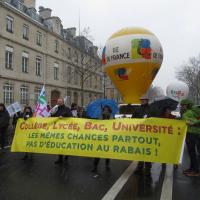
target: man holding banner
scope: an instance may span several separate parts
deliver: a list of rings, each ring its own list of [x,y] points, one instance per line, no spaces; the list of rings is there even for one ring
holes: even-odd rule
[[[64,101],[65,100],[61,98],[57,100],[57,104],[58,106],[57,111],[51,116],[54,117],[60,117],[58,118],[67,117],[72,117],[72,114],[70,108],[69,109],[66,105],[65,107]],[[63,156],[61,155],[59,155],[57,161],[56,159],[55,164],[62,164],[63,162]],[[67,159],[68,157],[66,156],[65,158]]]
[[[148,99],[147,95],[143,95],[140,99],[141,103],[141,106],[136,110],[135,111],[132,116],[132,118],[145,118],[149,117],[149,103],[148,105],[149,97]],[[148,176],[150,176],[151,172],[151,168],[152,166],[151,162],[145,162],[139,161],[138,165],[135,171],[135,174],[141,174],[144,167],[145,167],[145,174]]]

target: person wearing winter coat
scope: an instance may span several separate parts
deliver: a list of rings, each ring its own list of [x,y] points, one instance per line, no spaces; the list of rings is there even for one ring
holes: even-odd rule
[[[200,115],[200,110],[196,107],[194,107],[192,101],[188,99],[185,99],[181,101],[181,118],[186,121],[187,125],[188,125],[188,129],[186,137],[186,143],[189,155],[190,161],[190,167],[182,172],[187,176],[200,176],[199,165],[198,159],[197,157],[196,148],[198,144],[198,142],[200,131],[200,121],[198,118]]]
[[[2,103],[0,103],[0,140],[1,148],[4,149],[6,140],[7,127],[8,129],[10,117],[8,111],[6,109],[5,105]]]
[[[112,109],[108,106],[107,105],[103,107],[102,112],[100,119],[105,120],[113,119],[112,114]],[[97,170],[100,160],[100,158],[95,158],[93,163],[93,167],[92,172],[95,172],[96,174]],[[109,171],[110,169],[110,159],[105,159],[105,163],[106,169],[107,170]]]
[[[33,115],[32,108],[29,106],[25,106],[24,110],[22,114],[22,118],[25,120],[29,119],[29,118],[33,117]],[[33,154],[31,153],[27,153],[27,151],[22,159],[23,160],[32,160],[33,156]]]
[[[71,106],[71,112],[73,117],[79,117],[77,116],[78,112],[78,105],[76,103],[72,103]]]
[[[20,111],[18,112],[13,115],[13,118],[12,123],[13,129],[15,132],[16,125],[19,118],[22,118],[23,113]]]
[[[58,106],[57,111],[51,116],[54,117],[60,117],[58,118],[67,117],[72,117],[72,113],[70,109],[70,107],[69,109],[66,105],[65,107],[64,101],[65,100],[61,98],[57,100],[57,104]],[[63,162],[63,155],[58,155],[58,159],[53,163],[57,164],[62,164]],[[68,158],[68,156],[65,156],[66,161]]]
[[[137,108],[132,115],[132,118],[146,118],[150,117],[150,111],[149,100],[148,96],[144,95],[140,98],[141,104],[139,108],[138,106],[138,110]],[[151,170],[152,164],[151,162],[147,162],[139,161],[135,171],[134,172],[134,173],[139,175],[143,173],[143,169],[145,170],[145,174],[146,176],[150,176],[151,174]]]

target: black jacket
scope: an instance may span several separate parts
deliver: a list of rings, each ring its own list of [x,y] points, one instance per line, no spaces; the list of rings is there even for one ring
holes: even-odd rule
[[[56,113],[53,114],[52,117],[61,117],[59,116],[66,117],[72,117],[72,114],[70,108],[69,108],[64,105],[60,106],[58,106],[58,111],[57,109]]]
[[[143,118],[150,117],[150,108],[148,104],[146,105],[142,105],[136,109],[132,115],[132,118]]]
[[[7,128],[9,125],[10,116],[8,112],[5,107],[4,105],[4,110],[2,111],[0,111],[0,128]]]
[[[18,112],[14,114],[12,124],[14,126],[16,126],[18,119],[23,117],[23,113],[22,112]]]

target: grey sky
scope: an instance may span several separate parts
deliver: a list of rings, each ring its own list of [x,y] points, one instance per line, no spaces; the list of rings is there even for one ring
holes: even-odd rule
[[[91,32],[90,33],[94,39],[94,44],[103,46],[111,34],[124,27],[139,26],[148,29],[158,37],[162,45],[164,53],[164,60],[161,69],[154,82],[154,85],[158,85],[165,89],[168,84],[175,79],[175,69],[188,60],[189,57],[196,56],[200,53],[200,26],[198,22],[200,18],[200,4],[199,0],[139,0],[68,0],[36,0],[37,4],[37,9],[41,5],[52,9],[52,14],[61,18],[64,28],[72,27],[76,27],[78,32],[79,11],[80,9],[81,26],[81,30],[85,27],[90,27]]]

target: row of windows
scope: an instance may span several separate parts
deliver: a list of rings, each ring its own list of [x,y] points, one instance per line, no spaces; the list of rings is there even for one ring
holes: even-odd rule
[[[11,16],[7,16],[6,21],[6,30],[11,33],[14,33],[14,20]],[[22,31],[22,35],[23,39],[29,40],[29,26],[25,24],[24,23]],[[36,44],[40,46],[42,46],[42,33],[38,31],[37,30],[36,37]]]
[[[13,103],[14,101],[14,86],[11,84],[6,83],[3,87],[3,96],[4,104],[8,105]],[[29,104],[30,97],[29,96],[29,87],[24,85],[23,84],[20,88],[20,103],[23,104]],[[41,91],[41,88],[40,87],[36,87],[34,91],[34,102],[36,103],[38,98]]]
[[[79,72],[78,74],[78,70],[72,71],[71,67],[68,67],[66,76],[67,80],[68,83],[72,83],[72,80],[75,85],[80,85],[81,87],[81,78]],[[13,51],[14,51],[13,47],[6,46],[5,57],[5,68],[11,70],[13,70],[13,68],[14,58],[13,60],[14,55]],[[22,72],[25,73],[29,73],[29,54],[26,52],[22,52],[21,69]],[[35,60],[35,72],[36,76],[42,76],[42,58],[40,57],[36,57]],[[55,80],[59,80],[59,67],[58,63],[54,63],[53,73],[54,79]],[[91,87],[91,89],[93,85],[92,81],[92,77],[91,77],[84,81],[84,85],[87,87]],[[94,76],[95,80],[95,83],[94,88],[97,89],[98,87],[98,85],[97,84],[98,80],[97,76]],[[99,89],[101,89],[100,87]]]
[[[8,46],[6,46],[5,57],[5,68],[11,70],[13,70],[13,56],[14,58],[13,48]],[[29,72],[29,54],[25,52],[22,52],[22,59],[21,66],[22,72],[27,73]],[[40,57],[36,57],[36,63],[35,65],[36,69],[35,73],[36,71],[36,76],[41,76],[42,74],[42,58]]]
[[[6,30],[11,33],[14,33],[14,18],[10,16],[7,16],[6,21]],[[67,56],[70,60],[73,56],[75,62],[78,63],[79,59],[78,60],[79,56],[77,52],[78,51],[74,51],[74,55],[72,56],[71,48],[68,48],[68,52],[67,54],[63,48],[63,56]],[[28,40],[29,40],[29,27],[26,23],[25,25],[24,23],[22,31],[22,35],[23,39]],[[40,46],[42,46],[42,33],[39,31],[37,31],[36,34],[36,44]],[[59,42],[60,41],[56,40],[54,42],[54,51],[57,53],[59,53]],[[82,55],[81,56],[82,58]]]
[[[12,84],[6,83],[3,87],[3,98],[4,104],[9,105],[13,103],[14,103],[14,86]],[[30,95],[29,88],[28,86],[22,85],[20,88],[20,103],[23,104],[29,104],[30,99]],[[34,92],[34,103],[36,104],[37,101],[42,89],[41,87],[35,87]],[[67,93],[68,99],[69,97],[68,102],[69,100],[71,104],[72,93],[69,90]],[[75,103],[76,102],[78,102],[78,93],[76,92],[73,93]],[[91,92],[89,95],[88,93],[88,99],[91,100],[92,96]]]

